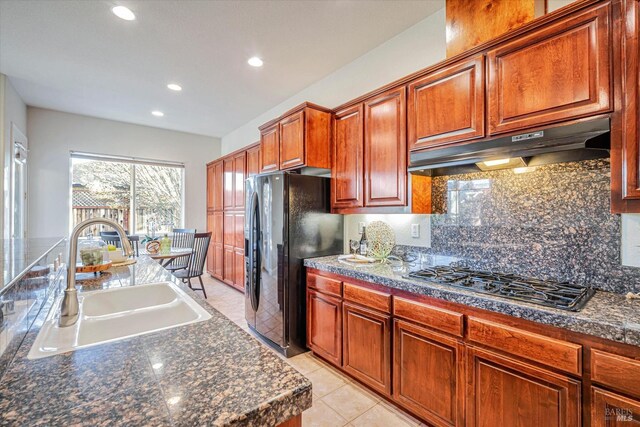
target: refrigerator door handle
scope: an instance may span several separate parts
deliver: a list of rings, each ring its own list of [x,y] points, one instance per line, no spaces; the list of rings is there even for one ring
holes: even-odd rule
[[[254,261],[253,244],[254,246],[253,237],[254,220],[253,213],[253,201],[256,193],[253,193],[249,203],[248,209],[246,213],[246,217],[249,222],[248,227],[248,233],[246,241],[245,253],[247,257],[247,265],[245,283],[245,292],[249,295],[251,294],[254,272]]]
[[[258,308],[257,288],[259,289],[261,262],[261,252],[260,248],[261,242],[260,234],[261,234],[260,228],[259,205],[258,197],[256,193],[254,193],[251,201],[250,230],[250,265],[251,271],[248,290],[252,308],[256,312]]]

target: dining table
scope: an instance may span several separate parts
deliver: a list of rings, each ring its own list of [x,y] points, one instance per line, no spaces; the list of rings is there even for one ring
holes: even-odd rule
[[[156,253],[150,253],[144,250],[139,251],[142,255],[146,255],[153,259],[158,261],[161,265],[161,266],[166,268],[173,260],[179,258],[191,255],[193,253],[193,249],[189,248],[171,248],[169,252],[165,253],[160,252]]]

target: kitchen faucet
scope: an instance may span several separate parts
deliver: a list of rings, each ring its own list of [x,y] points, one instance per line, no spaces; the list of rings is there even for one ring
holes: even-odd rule
[[[75,324],[77,320],[79,307],[77,292],[75,285],[76,282],[75,273],[77,258],[77,245],[79,236],[82,231],[90,225],[99,224],[107,225],[112,227],[118,232],[124,253],[128,258],[134,254],[129,240],[124,230],[119,224],[112,220],[103,218],[94,218],[88,219],[78,224],[73,230],[70,237],[69,248],[69,255],[67,277],[67,286],[64,292],[64,297],[61,306],[60,318],[58,323],[60,327],[66,327]]]

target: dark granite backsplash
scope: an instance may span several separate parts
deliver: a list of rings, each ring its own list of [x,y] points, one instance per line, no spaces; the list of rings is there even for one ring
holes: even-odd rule
[[[524,173],[506,170],[437,177],[433,181],[433,200],[436,210],[448,214],[431,216],[431,248],[398,247],[398,251],[423,251],[460,257],[463,264],[473,268],[505,271],[540,278],[556,278],[619,293],[640,292],[640,269],[621,266],[621,216],[610,214],[610,164],[608,158],[542,166]]]

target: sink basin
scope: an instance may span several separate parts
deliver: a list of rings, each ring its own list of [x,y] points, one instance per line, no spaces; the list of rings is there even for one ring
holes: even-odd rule
[[[58,326],[61,296],[51,309],[28,355],[28,359],[36,359],[130,337],[202,321],[209,319],[211,315],[175,284],[171,282],[161,282],[130,287],[86,292],[79,294],[79,316],[76,324],[62,328]]]

